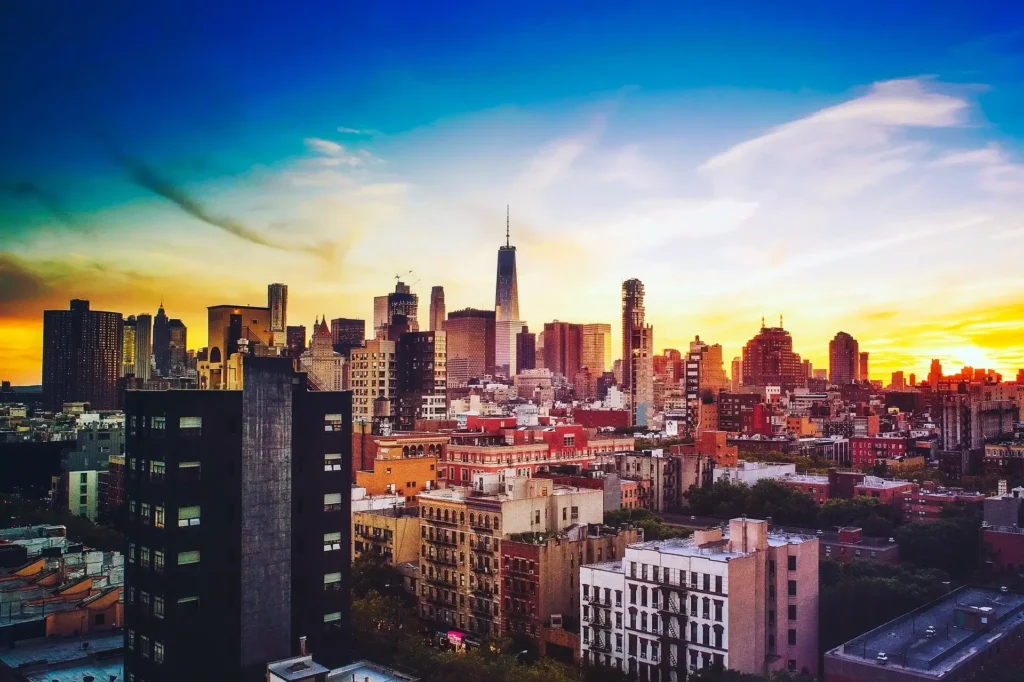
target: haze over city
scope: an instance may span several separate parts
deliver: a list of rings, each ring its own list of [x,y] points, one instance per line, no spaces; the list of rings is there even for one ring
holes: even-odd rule
[[[263,303],[268,281],[290,284],[290,320],[312,327],[315,316],[369,318],[373,296],[391,291],[399,272],[424,301],[433,285],[444,285],[449,309],[491,306],[495,251],[504,241],[506,203],[511,205],[511,241],[517,246],[521,318],[536,326],[553,319],[611,323],[618,350],[621,281],[643,278],[655,348],[684,348],[694,336],[723,345],[727,361],[767,322],[783,317],[801,356],[825,368],[829,341],[838,330],[849,331],[870,354],[872,378],[886,379],[896,369],[927,375],[929,361],[996,369],[1011,378],[1024,363],[1024,280],[1017,265],[1024,232],[1024,167],[1021,70],[1020,8],[989,3],[946,17],[917,2],[885,7],[884,20],[870,21],[825,7],[778,8],[753,4],[733,13],[686,5],[624,16],[616,5],[588,6],[586,15],[470,5],[437,11],[420,6],[259,10],[177,3],[155,21],[143,8],[67,7],[59,25],[42,6],[17,8],[20,29],[3,36],[17,65],[0,73],[0,87],[16,105],[0,111],[0,141],[7,159],[0,170],[0,369],[15,385],[40,383],[43,308],[65,308],[70,297],[90,299],[93,309],[153,314],[160,303],[190,328],[189,347],[206,345],[206,305]]]

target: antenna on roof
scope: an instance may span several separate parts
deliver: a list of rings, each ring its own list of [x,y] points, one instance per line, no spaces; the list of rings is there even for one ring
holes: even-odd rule
[[[783,328],[783,316],[780,312],[780,328]]]
[[[506,208],[506,247],[510,249],[510,225],[509,210],[509,206],[507,203]]]

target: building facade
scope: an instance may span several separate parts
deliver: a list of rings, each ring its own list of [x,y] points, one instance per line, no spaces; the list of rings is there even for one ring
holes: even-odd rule
[[[63,404],[69,402],[87,402],[95,409],[116,409],[119,405],[118,381],[122,374],[123,354],[123,324],[121,313],[90,310],[89,301],[73,299],[68,310],[48,310],[43,312],[43,343],[42,386],[47,409],[60,410]]]
[[[653,409],[654,394],[653,377],[653,328],[645,323],[645,312],[644,303],[645,291],[643,283],[637,279],[629,279],[622,284],[622,333],[623,339],[622,370],[622,380],[623,390],[629,398],[633,417],[633,423],[638,426],[646,426],[649,414]]]
[[[365,319],[335,318],[331,320],[331,334],[334,351],[347,356],[350,349],[361,347],[366,340]]]
[[[307,373],[310,380],[318,390],[333,391],[347,390],[345,378],[345,357],[333,350],[333,339],[325,319],[317,322],[314,326],[314,332],[310,342],[310,348],[300,355],[300,369]]]
[[[468,308],[450,312],[445,327],[447,354],[449,360],[466,360],[468,378],[477,378],[493,374],[495,369],[496,333],[495,311]]]
[[[288,291],[287,285],[280,283],[268,284],[269,330],[272,336],[271,345],[278,346],[283,346],[286,342]]]
[[[610,369],[612,360],[611,355],[612,342],[611,337],[611,324],[595,323],[582,325],[582,349],[581,354],[582,366],[587,367],[594,376],[599,376]]]
[[[520,320],[518,294],[516,255],[516,247],[510,245],[509,221],[507,215],[506,236],[506,244],[498,249],[495,303],[496,321],[505,321]]]
[[[447,418],[447,363],[446,332],[410,332],[402,335],[396,347],[397,365],[396,385],[398,402],[397,425],[402,430],[415,430],[416,419],[435,420]]]
[[[834,385],[844,385],[854,383],[859,380],[859,349],[858,342],[848,333],[841,331],[829,342],[829,382]]]
[[[445,331],[446,310],[444,290],[443,286],[433,286],[431,290],[430,309],[430,320],[429,331]]]
[[[762,326],[758,334],[745,345],[743,352],[743,386],[779,386],[785,391],[807,384],[800,356],[793,351],[793,342],[789,332],[782,328],[780,319],[780,327],[774,328]]]
[[[390,417],[393,413],[392,405],[397,404],[397,387],[398,367],[395,342],[384,340],[368,340],[362,348],[354,348],[349,351],[349,382],[353,397],[353,420],[357,423],[372,423],[375,417]],[[382,407],[385,413],[379,414]]]

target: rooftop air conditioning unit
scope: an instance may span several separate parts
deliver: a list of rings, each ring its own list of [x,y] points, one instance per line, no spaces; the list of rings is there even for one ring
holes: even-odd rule
[[[887,665],[888,661],[888,655],[884,652],[878,652],[876,659],[878,664],[883,666]]]
[[[926,629],[925,634],[926,638],[933,638],[936,634],[936,629],[933,625],[929,625]]]

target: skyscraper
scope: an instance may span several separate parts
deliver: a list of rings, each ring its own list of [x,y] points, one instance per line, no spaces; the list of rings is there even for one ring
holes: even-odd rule
[[[588,368],[593,376],[599,376],[610,368],[611,360],[611,324],[598,323],[582,325],[582,365]]]
[[[264,680],[266,662],[298,653],[300,635],[307,637],[310,648],[330,666],[347,661],[349,636],[351,509],[351,401],[349,393],[309,391],[304,375],[294,373],[288,358],[246,358],[244,389],[225,391],[129,391],[126,400],[126,455],[127,553],[125,563],[125,678],[153,682],[189,679]]]
[[[417,419],[434,420],[447,419],[447,403],[446,332],[409,332],[402,334],[396,348],[397,364],[398,427],[403,430],[414,430]]]
[[[387,328],[390,323],[388,312],[388,295],[383,296],[376,296],[373,300],[374,305],[373,312],[373,334],[375,339],[382,339],[386,337]]]
[[[168,319],[162,301],[153,322],[153,339],[152,341],[155,370],[158,375],[165,377],[169,376],[170,371],[169,350],[170,339],[169,338]]]
[[[433,286],[431,290],[430,311],[430,322],[429,331],[443,331],[446,315],[446,311],[444,291],[443,286]]]
[[[544,367],[556,374],[560,374],[571,382],[582,366],[582,356],[583,344],[582,325],[555,320],[549,323],[545,323],[543,331],[544,339],[543,353]]]
[[[331,320],[331,334],[334,351],[347,355],[350,349],[362,346],[366,339],[365,328],[365,321],[360,319],[336,318]]]
[[[287,355],[297,361],[306,349],[307,337],[305,325],[290,326],[286,328],[286,337]]]
[[[639,279],[629,279],[622,284],[622,310],[623,356],[622,360],[623,390],[630,397],[634,424],[638,426],[646,426],[648,415],[653,406],[654,393],[653,384],[653,328],[645,323],[645,311],[644,307],[645,287]]]
[[[837,385],[853,384],[857,381],[859,373],[859,364],[858,342],[848,333],[841,331],[829,342],[829,375],[830,383]]]
[[[763,319],[759,333],[747,343],[743,350],[743,385],[760,387],[771,386],[779,386],[784,390],[806,385],[800,356],[792,350],[792,336],[782,327],[780,318],[780,327],[774,328],[765,327]]]
[[[391,325],[396,315],[404,315],[411,331],[418,331],[418,295],[412,293],[410,286],[398,280],[395,291],[387,295],[387,324]]]
[[[135,378],[147,381],[150,377],[152,362],[152,316],[148,314],[141,314],[136,317],[135,337],[136,341],[135,364]]]
[[[528,331],[528,327],[524,326],[520,332],[516,335],[517,352],[516,373],[534,369],[536,365],[536,335]]]
[[[309,349],[300,355],[300,369],[305,372],[316,390],[333,391],[345,390],[344,379],[345,360],[347,356],[334,351],[331,334],[324,319],[315,323]]]
[[[283,346],[286,342],[287,310],[288,289],[286,284],[279,283],[268,284],[268,306],[270,310],[270,331],[272,335],[272,344],[276,346]]]
[[[60,410],[65,402],[89,402],[94,409],[116,409],[119,405],[118,380],[122,375],[123,330],[122,315],[116,312],[91,311],[87,300],[71,299],[69,310],[46,310],[43,316],[43,343],[42,388],[47,409]]]
[[[468,378],[477,378],[495,373],[496,324],[494,311],[467,308],[449,313],[445,326],[447,343],[447,359],[452,360],[468,360],[467,368]]]
[[[861,351],[859,354],[858,377],[859,381],[866,383],[870,381],[869,376],[869,352]]]
[[[742,359],[739,357],[734,357],[731,364],[731,376],[730,374],[731,388],[731,392],[737,392],[742,385]]]
[[[187,336],[187,328],[180,319],[174,318],[168,321],[168,336],[169,342],[168,351],[170,375],[177,377],[185,376],[188,365]]]
[[[514,377],[518,370],[518,356],[517,337],[521,330],[526,326],[523,322],[514,320],[496,321],[495,340],[495,372],[510,377]]]
[[[511,321],[520,320],[519,311],[516,260],[516,247],[510,245],[509,217],[507,208],[506,245],[500,247],[498,252],[495,306],[496,321]]]
[[[121,377],[135,376],[136,354],[136,327],[137,321],[135,316],[130,316],[123,322],[123,333],[122,354]]]

